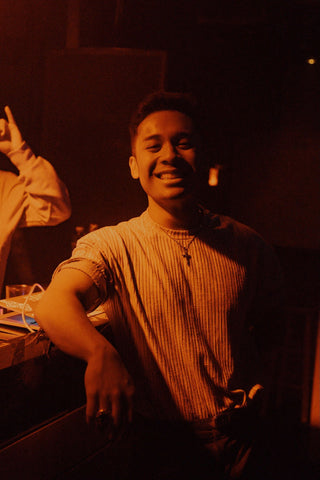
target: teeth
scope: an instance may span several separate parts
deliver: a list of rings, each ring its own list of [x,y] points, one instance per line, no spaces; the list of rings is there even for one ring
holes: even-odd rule
[[[159,177],[161,179],[167,180],[168,179],[174,179],[179,178],[182,176],[178,174],[168,173],[162,173],[164,174],[160,174]]]

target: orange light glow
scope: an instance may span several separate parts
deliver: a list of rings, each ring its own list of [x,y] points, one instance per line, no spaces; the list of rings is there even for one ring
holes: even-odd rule
[[[219,182],[219,172],[221,168],[221,166],[219,165],[214,166],[216,167],[211,167],[209,170],[209,175],[208,182],[209,186],[217,186]]]
[[[308,64],[313,65],[316,63],[316,59],[314,58],[308,58],[307,61]]]

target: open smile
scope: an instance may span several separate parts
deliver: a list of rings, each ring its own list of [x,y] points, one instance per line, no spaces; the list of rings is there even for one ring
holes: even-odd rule
[[[168,171],[163,171],[158,173],[154,173],[154,176],[161,180],[168,180],[166,181],[175,180],[181,180],[185,178],[186,178],[187,175],[186,172],[182,172],[177,170],[172,171],[172,170]]]

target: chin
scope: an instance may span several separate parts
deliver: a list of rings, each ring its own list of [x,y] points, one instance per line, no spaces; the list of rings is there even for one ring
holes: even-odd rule
[[[185,190],[178,192],[178,191],[173,193],[173,192],[164,199],[166,201],[178,202],[182,204],[189,204],[193,202],[195,198],[195,192],[191,191],[186,191]]]

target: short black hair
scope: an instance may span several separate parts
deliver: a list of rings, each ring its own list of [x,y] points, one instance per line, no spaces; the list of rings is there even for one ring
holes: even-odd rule
[[[149,94],[138,104],[137,108],[133,114],[130,121],[129,128],[131,143],[132,145],[137,133],[138,127],[147,116],[155,112],[169,110],[178,111],[190,117],[193,123],[195,130],[200,134],[200,116],[198,104],[195,98],[191,94],[179,92],[158,91]]]

